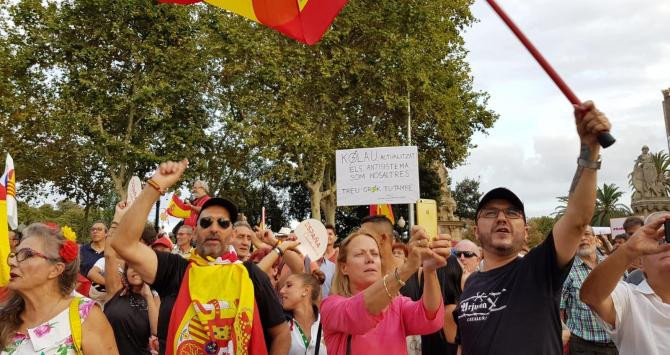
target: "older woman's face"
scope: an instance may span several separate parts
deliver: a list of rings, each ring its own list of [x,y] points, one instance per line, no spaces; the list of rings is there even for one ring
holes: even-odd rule
[[[29,290],[40,286],[48,282],[56,281],[58,277],[63,271],[63,264],[59,262],[55,262],[47,259],[43,256],[49,257],[49,253],[45,249],[44,241],[40,238],[36,238],[26,237],[16,248],[16,255],[8,259],[8,263],[10,267],[10,280],[7,288],[17,291]]]
[[[360,235],[351,240],[347,248],[347,253],[346,260],[342,267],[343,274],[348,276],[352,290],[361,291],[381,279],[381,260],[378,247],[376,242],[372,237],[365,235]]]

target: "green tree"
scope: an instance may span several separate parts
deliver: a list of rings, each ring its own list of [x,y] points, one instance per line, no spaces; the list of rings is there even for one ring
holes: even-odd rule
[[[35,187],[48,182],[61,192],[89,204],[86,200],[98,198],[106,191],[114,191],[120,198],[125,198],[126,185],[132,175],[144,176],[161,161],[191,156],[193,164],[188,174],[194,175],[202,171],[204,166],[199,158],[212,143],[207,133],[221,105],[211,81],[222,70],[211,53],[209,24],[213,19],[224,20],[223,14],[206,6],[162,6],[150,0],[130,1],[68,0],[57,3],[22,0],[2,5],[8,16],[2,37],[3,71],[9,71],[12,79],[7,91],[2,92],[5,100],[16,99],[20,102],[2,113],[9,119],[7,125],[12,128],[0,141],[16,150],[17,167],[22,173],[21,182]],[[55,174],[63,175],[64,170],[69,178],[59,179]],[[35,100],[39,105],[24,105]],[[95,171],[103,172],[105,176],[96,176]]]
[[[274,164],[265,178],[303,183],[310,193],[312,217],[319,218],[323,209],[326,221],[334,222],[335,208],[334,151],[345,148],[404,145],[408,104],[411,110],[414,144],[418,145],[422,158],[428,161],[440,160],[450,168],[464,161],[472,134],[490,127],[497,116],[486,108],[486,94],[474,90],[460,31],[471,24],[474,19],[469,11],[470,1],[383,1],[362,0],[349,3],[321,42],[315,46],[308,47],[277,35],[261,37],[256,28],[240,26],[235,36],[246,43],[232,45],[244,49],[245,61],[241,62],[229,56],[227,64],[245,74],[237,76],[233,73],[235,81],[226,92],[233,114],[227,118],[241,123],[248,132],[248,144],[259,148],[259,153]],[[246,44],[251,39],[254,45]]]
[[[549,233],[552,229],[555,222],[555,218],[550,216],[543,216],[539,217],[535,217],[529,218],[527,222],[528,226],[528,233],[529,237],[528,242],[528,247],[532,248],[536,246],[542,242],[547,237]]]
[[[478,179],[466,178],[457,183],[452,193],[452,196],[456,202],[456,209],[455,214],[461,218],[466,219],[474,220],[476,216],[476,208],[481,197],[481,192],[479,191],[480,183]]]
[[[608,184],[604,183],[602,187],[598,187],[596,193],[596,204],[593,219],[592,217],[591,225],[608,227],[610,222],[610,218],[621,217],[631,215],[632,212],[628,206],[619,202],[620,199],[623,194],[615,184]]]
[[[559,204],[556,208],[555,206],[554,212],[551,212],[555,219],[556,219],[560,218],[565,212],[567,208],[568,198],[568,196],[560,196],[556,198],[558,200]]]

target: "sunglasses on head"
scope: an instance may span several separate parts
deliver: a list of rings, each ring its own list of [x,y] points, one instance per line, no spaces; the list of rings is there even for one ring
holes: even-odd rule
[[[226,219],[222,218],[213,219],[212,217],[204,217],[199,220],[199,226],[204,229],[205,229],[209,228],[216,220],[216,222],[220,228],[226,229],[230,227],[231,225],[231,221]]]
[[[467,258],[471,258],[476,256],[476,253],[469,251],[456,251],[455,254],[459,259],[461,256],[465,256]]]

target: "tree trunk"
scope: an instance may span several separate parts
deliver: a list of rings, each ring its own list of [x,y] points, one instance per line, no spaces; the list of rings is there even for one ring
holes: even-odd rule
[[[307,187],[310,193],[311,218],[321,221],[321,216],[320,203],[322,198],[322,194],[321,189],[322,181],[320,178],[318,181],[313,183],[311,182],[307,182]]]
[[[325,216],[325,220],[326,224],[335,225],[336,205],[335,193],[331,190],[329,194],[322,197],[321,202],[321,208],[323,209]]]

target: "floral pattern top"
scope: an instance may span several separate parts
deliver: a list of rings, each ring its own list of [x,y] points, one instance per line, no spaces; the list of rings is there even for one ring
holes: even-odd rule
[[[76,351],[73,344],[69,319],[69,306],[56,316],[44,323],[34,328],[29,328],[26,334],[17,332],[8,346],[2,350],[1,355],[22,355],[27,354],[52,355],[76,355]],[[95,301],[87,298],[81,298],[79,304],[79,313],[82,323],[85,321],[92,307],[95,305]]]

